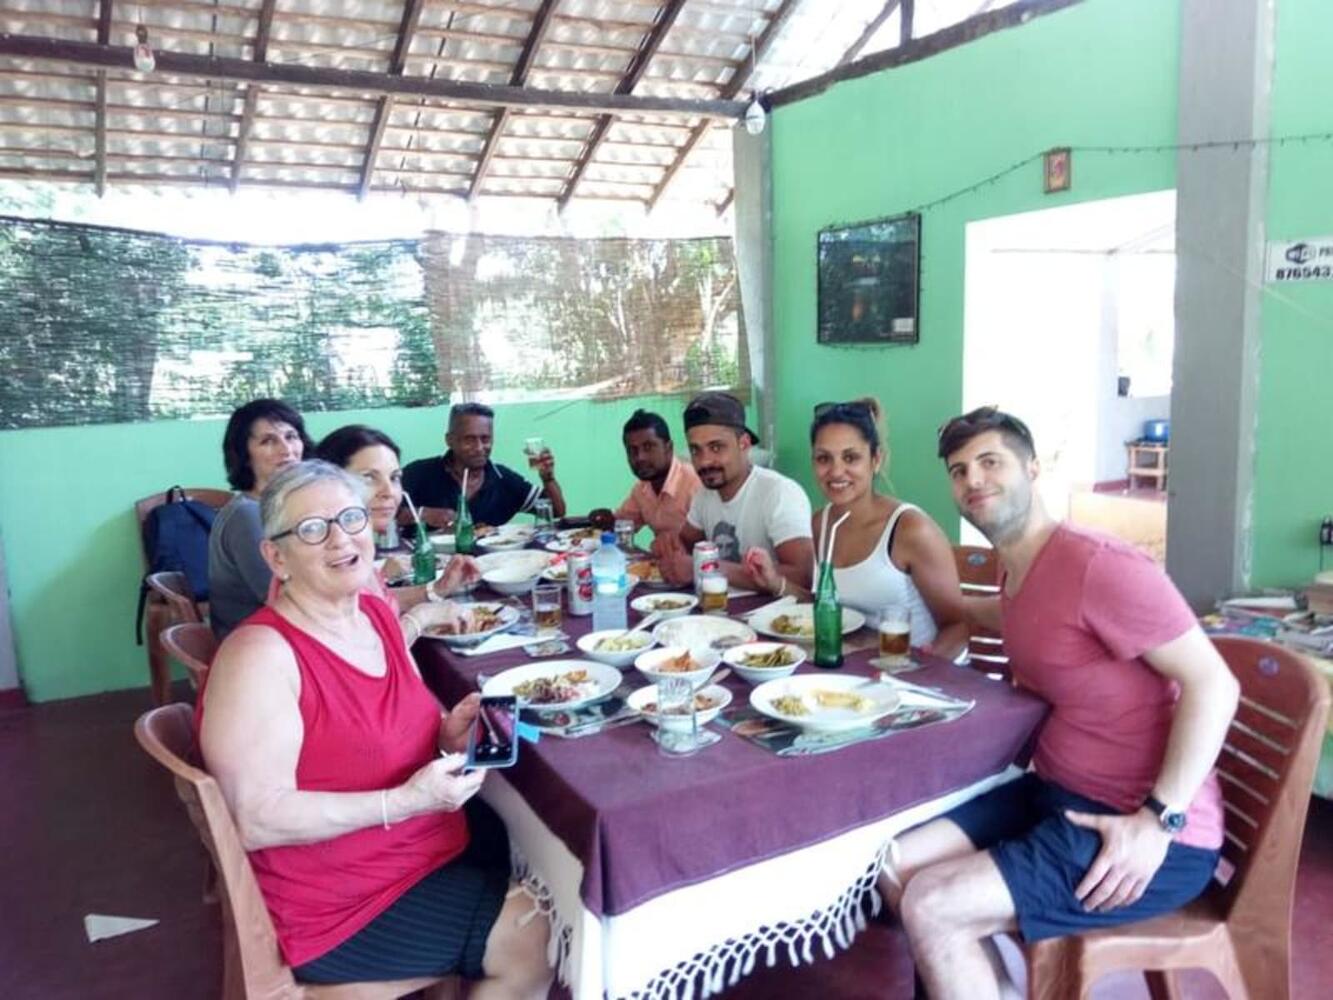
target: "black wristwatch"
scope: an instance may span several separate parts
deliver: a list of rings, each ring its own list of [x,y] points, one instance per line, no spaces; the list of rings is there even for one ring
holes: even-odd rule
[[[1179,833],[1186,827],[1187,821],[1186,813],[1181,811],[1175,811],[1151,795],[1146,798],[1143,807],[1149,810],[1155,817],[1163,830],[1174,835]]]

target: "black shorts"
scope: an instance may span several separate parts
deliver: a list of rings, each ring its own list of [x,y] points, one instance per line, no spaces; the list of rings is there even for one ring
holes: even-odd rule
[[[360,931],[325,954],[293,969],[297,981],[320,984],[383,981],[433,976],[459,975],[472,979],[481,979],[486,942],[508,892],[510,870],[507,831],[497,815],[475,797],[466,807],[471,839],[464,853],[426,875]]]
[[[1029,942],[1138,921],[1176,910],[1200,895],[1211,881],[1220,852],[1172,842],[1165,859],[1141,897],[1133,903],[1104,912],[1088,912],[1073,893],[1102,846],[1098,832],[1075,825],[1064,816],[1065,809],[1096,814],[1117,814],[1119,810],[1069,791],[1030,772],[956,808],[944,817],[958,825],[978,850],[988,850],[1005,881],[1016,910],[1020,935]]]

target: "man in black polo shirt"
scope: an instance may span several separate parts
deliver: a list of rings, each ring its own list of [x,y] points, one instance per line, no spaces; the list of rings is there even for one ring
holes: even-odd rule
[[[468,506],[474,523],[498,526],[506,523],[516,514],[530,509],[537,499],[544,495],[551,499],[555,517],[563,517],[566,509],[562,491],[555,478],[553,457],[547,450],[536,466],[542,485],[537,487],[511,468],[489,461],[493,445],[494,410],[480,403],[460,403],[451,408],[445,441],[448,449],[444,455],[411,462],[402,471],[402,483],[429,527],[439,529],[451,526],[455,518],[464,470],[468,472]]]

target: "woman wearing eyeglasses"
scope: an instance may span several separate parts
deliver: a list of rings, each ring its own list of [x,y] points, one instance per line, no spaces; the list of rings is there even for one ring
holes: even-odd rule
[[[875,479],[888,458],[880,436],[880,407],[874,399],[818,405],[810,430],[813,468],[818,485],[829,503],[813,515],[812,534],[818,540],[845,514],[851,515],[839,527],[832,556],[839,601],[876,619],[887,606],[911,609],[911,644],[952,660],[967,646],[968,634],[959,581],[949,541],[936,523],[916,506],[875,490]],[[774,593],[808,593],[785,582],[763,552],[747,555],[747,563],[757,583]]]
[[[386,532],[395,520],[404,496],[400,463],[400,449],[387,434],[365,425],[354,424],[341,427],[325,436],[315,449],[315,456],[340,467],[363,480],[370,493],[368,504],[372,531]],[[381,595],[404,611],[424,601],[440,601],[480,579],[481,571],[472,557],[457,555],[450,559],[442,575],[430,585],[388,588],[382,572],[376,574],[376,585]]]
[[[453,974],[484,982],[493,996],[544,997],[551,976],[545,960],[548,926],[521,893],[510,896],[507,838],[495,814],[464,807],[480,787],[483,772],[463,773],[465,739],[479,709],[475,694],[444,714],[410,659],[406,642],[440,606],[424,603],[406,612],[401,630],[391,606],[366,588],[374,555],[363,482],[329,463],[304,462],[276,474],[261,497],[262,555],[282,586],[272,601],[236,628],[220,647],[198,702],[200,742],[206,767],[221,785],[274,923],[281,952],[299,980],[318,983],[391,980]]]

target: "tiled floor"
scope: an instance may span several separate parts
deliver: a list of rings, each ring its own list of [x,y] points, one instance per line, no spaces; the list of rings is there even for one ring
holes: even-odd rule
[[[0,996],[9,1000],[61,1000],[65,998],[134,998],[140,1000],[216,997],[220,980],[218,909],[201,903],[203,853],[164,773],[139,751],[131,732],[132,721],[147,705],[147,692],[136,690],[0,713],[0,796],[5,815],[0,824]],[[911,995],[911,964],[898,928],[882,922],[871,927],[848,952],[800,969],[761,969],[725,994],[725,1000],[816,998],[823,1000],[890,1000]],[[1316,799],[1307,830],[1295,910],[1294,985],[1297,998],[1326,997],[1333,982],[1333,804]],[[81,921],[89,913],[156,918],[161,922],[149,930],[89,945]],[[1140,978],[1105,980],[1095,994],[1101,1000],[1147,997]],[[1187,981],[1189,1000],[1222,995],[1214,983],[1201,975]]]

